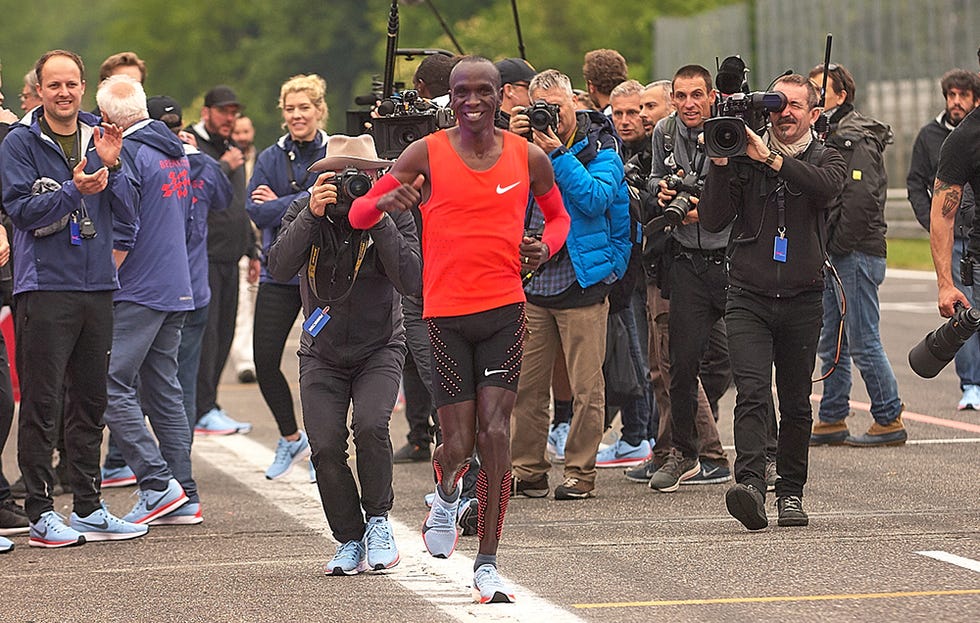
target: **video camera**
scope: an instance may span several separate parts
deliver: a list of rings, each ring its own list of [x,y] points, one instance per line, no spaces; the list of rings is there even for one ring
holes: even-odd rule
[[[706,154],[713,158],[727,158],[746,154],[747,143],[746,126],[761,135],[767,127],[769,114],[781,112],[786,107],[786,97],[782,93],[773,91],[761,92],[749,92],[745,76],[748,71],[743,61],[737,56],[731,56],[724,60],[718,70],[716,78],[716,86],[719,93],[718,98],[714,106],[713,116],[704,122],[704,142]]]
[[[396,159],[408,145],[422,137],[432,133],[441,128],[453,127],[456,123],[454,114],[451,109],[439,107],[420,97],[417,91],[409,89],[396,93],[380,102],[377,108],[378,117],[372,120],[372,130],[379,158]]]

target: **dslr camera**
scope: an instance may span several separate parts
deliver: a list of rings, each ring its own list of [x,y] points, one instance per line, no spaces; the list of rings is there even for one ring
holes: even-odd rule
[[[373,183],[371,177],[356,168],[349,167],[336,174],[326,182],[332,184],[337,188],[337,203],[326,206],[326,214],[335,220],[346,220],[347,215],[354,200],[368,193]]]
[[[531,127],[547,134],[549,128],[553,129],[557,134],[559,114],[559,106],[550,104],[543,100],[537,100],[529,107],[523,113],[528,116]],[[529,132],[527,140],[531,140],[531,136]]]
[[[696,174],[692,172],[687,174],[682,178],[675,174],[666,175],[663,179],[668,189],[678,192],[663,210],[663,217],[668,225],[676,227],[681,224],[686,215],[693,207],[691,200],[692,196],[699,199],[705,183]]]
[[[718,100],[713,107],[713,116],[704,122],[704,142],[706,154],[713,158],[725,158],[745,155],[747,143],[746,126],[758,134],[764,132],[768,122],[768,114],[781,112],[786,106],[786,96],[779,92],[749,92],[744,76],[747,71],[745,64],[738,56],[732,56],[723,60],[716,77],[716,86],[719,93]]]

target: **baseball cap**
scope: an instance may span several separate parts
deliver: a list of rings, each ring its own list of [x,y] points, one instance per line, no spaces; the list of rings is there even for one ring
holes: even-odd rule
[[[495,63],[495,64],[501,76],[501,84],[512,84],[518,82],[529,82],[537,73],[533,66],[525,60],[521,58],[506,58]]]
[[[231,87],[224,85],[217,85],[205,94],[204,103],[204,107],[217,107],[235,105],[244,108],[244,106],[239,102],[236,94]]]
[[[182,126],[182,110],[177,101],[170,97],[165,95],[159,95],[147,98],[147,110],[150,118],[163,121],[171,128]]]

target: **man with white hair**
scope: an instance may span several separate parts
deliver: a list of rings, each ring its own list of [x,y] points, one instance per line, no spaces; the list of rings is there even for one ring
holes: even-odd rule
[[[56,49],[42,55],[35,65],[41,104],[12,127],[0,148],[4,208],[14,224],[14,288],[18,342],[17,358],[22,390],[18,436],[18,460],[27,490],[26,509],[30,523],[29,545],[50,548],[82,544],[87,540],[125,539],[145,534],[108,513],[101,501],[99,459],[106,402],[106,372],[112,337],[113,291],[119,287],[111,249],[129,249],[135,232],[137,194],[119,159],[123,141],[121,129],[79,109],[85,89],[84,65],[76,53]],[[71,380],[67,392],[70,406],[64,417],[74,511],[67,521],[54,510],[51,457],[66,378]]]
[[[116,252],[120,286],[114,297],[112,353],[108,373],[108,405],[104,418],[126,462],[137,476],[140,498],[125,519],[138,524],[148,524],[174,512],[190,501],[200,515],[196,486],[191,475],[190,448],[191,436],[182,401],[182,392],[177,379],[177,358],[181,329],[187,312],[195,309],[185,245],[186,223],[192,200],[189,164],[182,144],[164,123],[149,119],[144,91],[140,83],[128,76],[118,75],[106,79],[100,86],[96,99],[103,116],[123,129],[124,142],[122,156],[140,194],[138,232],[129,254]],[[144,414],[149,418],[156,440],[144,423]]]

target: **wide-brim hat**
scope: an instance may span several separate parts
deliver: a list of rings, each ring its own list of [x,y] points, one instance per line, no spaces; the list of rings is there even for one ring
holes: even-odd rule
[[[370,134],[364,134],[354,137],[343,135],[333,135],[328,139],[325,157],[313,163],[309,168],[309,172],[319,172],[331,170],[337,170],[351,167],[362,170],[380,169],[390,167],[395,161],[380,159],[377,154],[374,139]]]

